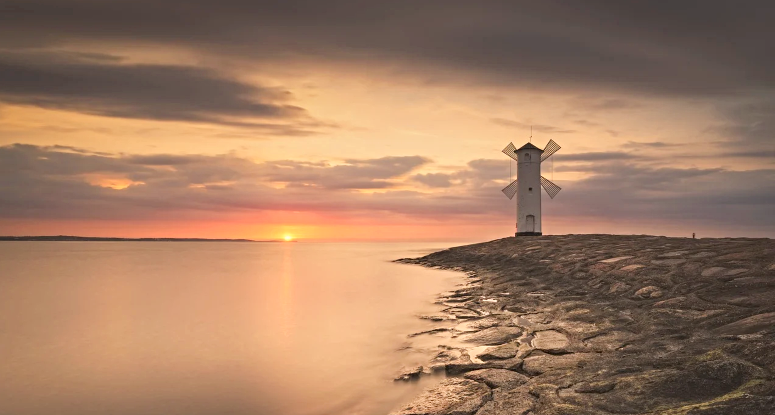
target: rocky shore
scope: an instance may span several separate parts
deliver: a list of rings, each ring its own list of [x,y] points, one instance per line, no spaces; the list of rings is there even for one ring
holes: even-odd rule
[[[433,358],[424,365],[405,370],[396,379],[410,381],[422,376],[446,376],[443,380],[392,415],[538,415],[633,414],[696,415],[775,414],[775,241],[768,239],[693,239],[644,236],[568,235],[510,238],[449,249],[415,259],[403,259],[399,262],[466,272],[470,283],[442,296],[438,301],[446,307],[439,315],[422,316],[439,324],[435,329],[409,336],[412,340],[431,348]]]

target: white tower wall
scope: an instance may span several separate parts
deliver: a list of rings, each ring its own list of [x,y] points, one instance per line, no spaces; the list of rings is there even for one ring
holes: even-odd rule
[[[542,149],[534,148],[523,148],[517,150],[518,159],[517,168],[518,185],[517,194],[517,235],[541,235],[541,184],[540,180],[541,174],[540,170]]]

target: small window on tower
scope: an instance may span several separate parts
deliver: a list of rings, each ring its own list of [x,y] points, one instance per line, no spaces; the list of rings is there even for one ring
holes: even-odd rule
[[[528,189],[530,193],[531,191],[532,193],[532,187],[531,187]]]
[[[527,153],[525,155],[525,160],[530,160],[530,155],[531,154]]]

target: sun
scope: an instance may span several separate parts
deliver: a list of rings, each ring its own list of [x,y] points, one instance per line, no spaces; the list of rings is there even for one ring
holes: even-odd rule
[[[283,238],[285,241],[289,241],[293,240],[293,236],[289,234],[285,234]]]

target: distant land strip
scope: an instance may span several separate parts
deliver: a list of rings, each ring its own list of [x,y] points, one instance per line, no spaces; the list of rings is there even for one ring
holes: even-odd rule
[[[294,242],[296,241],[274,240],[229,239],[186,238],[131,238],[109,237],[91,237],[60,235],[55,236],[0,236],[0,241],[87,241],[110,242]]]

